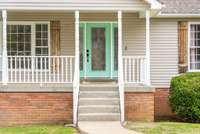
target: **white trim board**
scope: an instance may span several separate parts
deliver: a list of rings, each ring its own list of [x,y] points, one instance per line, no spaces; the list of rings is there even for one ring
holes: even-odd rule
[[[194,22],[190,21],[192,22],[188,22],[188,72],[200,72],[200,69],[193,69],[195,70],[190,69],[190,31],[191,29],[190,28],[191,24],[195,24],[200,25],[200,22],[196,21],[198,22]]]
[[[198,14],[191,14],[185,13],[187,14],[175,13],[164,13],[160,12],[159,14],[154,17],[155,18],[200,18],[200,13]]]

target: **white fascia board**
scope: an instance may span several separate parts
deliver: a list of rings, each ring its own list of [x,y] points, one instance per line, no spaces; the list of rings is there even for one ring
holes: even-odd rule
[[[154,18],[159,14],[160,10],[150,10],[150,17],[152,18],[153,17]],[[146,13],[144,12],[146,11],[140,11],[139,14],[139,18],[145,18]]]
[[[77,11],[75,10],[84,11],[104,11],[102,12],[111,11],[116,11],[120,10],[130,12],[134,12],[143,11],[147,9],[141,8],[133,8],[132,6],[128,7],[122,7],[108,6],[104,6],[100,7],[99,5],[87,6],[77,6],[73,4],[64,5],[56,4],[53,5],[49,4],[44,4],[46,5],[40,4],[34,5],[28,4],[12,5],[14,4],[4,5],[0,4],[0,10],[23,10],[21,11],[25,10],[30,11],[34,10],[41,11]]]
[[[175,14],[177,13],[172,14],[162,13],[161,12],[156,16],[154,17],[157,18],[199,18],[200,16],[200,14]]]
[[[44,10],[96,10],[94,9],[99,10],[123,10],[123,8],[122,6],[121,9],[119,9],[113,6],[113,7],[106,6],[104,5],[106,7],[99,7],[99,4],[93,5],[92,7],[88,7],[87,4],[87,3],[80,7],[81,6],[77,7],[75,3],[62,4],[54,3],[54,4],[46,2],[47,3],[37,3],[33,4],[29,3],[9,3],[3,2],[5,3],[0,3],[0,10],[4,9],[11,10]],[[161,3],[156,0],[143,0],[146,2],[150,4],[152,10],[159,10],[164,6]],[[128,7],[124,8],[126,10],[138,10],[136,9],[135,9],[130,6],[130,8]]]

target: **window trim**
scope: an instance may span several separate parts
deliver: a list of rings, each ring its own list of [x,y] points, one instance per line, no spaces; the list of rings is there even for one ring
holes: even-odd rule
[[[191,69],[190,66],[190,54],[191,56],[190,49],[190,43],[191,37],[190,39],[191,27],[189,27],[193,24],[195,24],[200,25],[200,22],[188,22],[188,72],[200,72],[200,69]]]
[[[35,53],[36,45],[36,40],[35,33],[36,35],[36,30],[35,28],[36,24],[47,24],[48,26],[48,56],[52,55],[51,54],[51,47],[50,40],[51,40],[50,21],[9,21],[8,20],[7,25],[31,25],[31,56],[36,56],[36,51]]]

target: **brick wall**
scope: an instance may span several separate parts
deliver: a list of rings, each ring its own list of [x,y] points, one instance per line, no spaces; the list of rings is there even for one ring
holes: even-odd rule
[[[173,118],[176,116],[172,113],[169,103],[169,98],[168,100],[169,92],[169,88],[156,88],[155,97],[155,119],[166,119]]]
[[[125,117],[127,121],[154,121],[154,93],[152,92],[126,92],[125,95]]]
[[[0,126],[9,125],[30,124],[48,124],[67,123],[71,123],[72,121],[72,93],[0,93]]]

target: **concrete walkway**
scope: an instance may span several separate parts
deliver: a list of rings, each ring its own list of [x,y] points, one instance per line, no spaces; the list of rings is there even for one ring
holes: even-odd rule
[[[120,124],[120,122],[85,122],[83,121],[78,123],[79,129],[81,132],[81,134],[142,134],[134,131],[133,131],[123,128]]]

